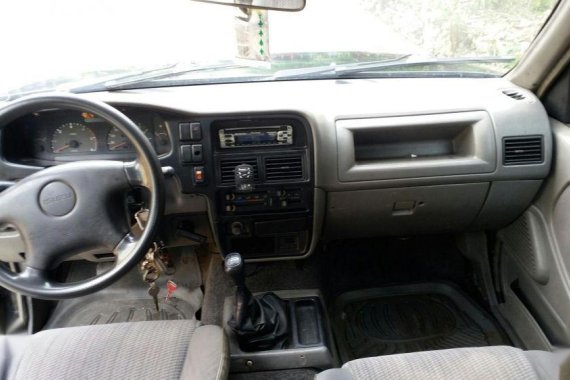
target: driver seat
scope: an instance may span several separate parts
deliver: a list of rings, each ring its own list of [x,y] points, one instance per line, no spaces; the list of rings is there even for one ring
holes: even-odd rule
[[[194,320],[179,320],[175,321],[155,321],[120,323],[105,325],[73,327],[42,331],[31,336],[0,336],[0,379],[44,379],[48,380],[67,379],[190,379],[216,380],[227,378],[229,365],[228,343],[223,331],[219,326],[200,326],[199,322]]]

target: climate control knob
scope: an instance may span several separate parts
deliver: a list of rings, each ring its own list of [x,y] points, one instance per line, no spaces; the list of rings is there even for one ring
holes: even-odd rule
[[[244,230],[244,225],[240,222],[236,222],[238,221],[231,223],[231,234],[234,236],[240,236],[243,234]]]

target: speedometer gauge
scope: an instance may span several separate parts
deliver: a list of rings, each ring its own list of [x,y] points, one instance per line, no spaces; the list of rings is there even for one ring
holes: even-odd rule
[[[90,128],[80,123],[70,122],[63,124],[54,131],[51,142],[52,152],[56,154],[73,153],[97,152],[97,140],[95,135]]]

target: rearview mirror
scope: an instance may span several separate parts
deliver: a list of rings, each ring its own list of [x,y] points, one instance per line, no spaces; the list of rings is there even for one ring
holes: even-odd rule
[[[305,6],[305,0],[192,0],[195,1],[217,4],[248,8],[257,9],[273,10],[282,11],[291,11],[289,12],[301,11]]]

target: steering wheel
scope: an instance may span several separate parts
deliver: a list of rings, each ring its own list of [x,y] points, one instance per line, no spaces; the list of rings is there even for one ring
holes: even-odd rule
[[[116,109],[102,102],[90,100],[71,94],[49,94],[23,98],[13,102],[0,110],[0,128],[19,117],[47,109],[66,109],[92,113],[119,129],[131,142],[136,152],[136,159],[130,162],[97,160],[81,161],[57,165],[37,172],[21,180],[0,194],[0,223],[14,226],[22,237],[26,247],[25,258],[20,273],[13,272],[0,265],[0,285],[12,291],[42,299],[62,299],[82,296],[104,288],[118,279],[134,266],[152,243],[164,205],[164,180],[160,164],[152,147],[142,131],[128,118]],[[50,270],[69,257],[86,252],[113,252],[116,257],[114,266],[106,272],[87,280],[73,283],[61,283],[50,277]],[[140,236],[135,237],[131,232],[126,211],[125,192],[136,187],[146,188],[150,192],[148,221]]]

